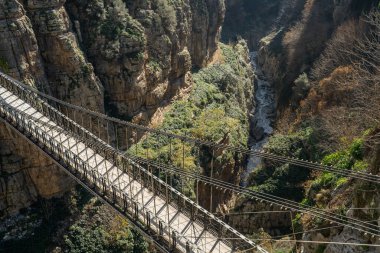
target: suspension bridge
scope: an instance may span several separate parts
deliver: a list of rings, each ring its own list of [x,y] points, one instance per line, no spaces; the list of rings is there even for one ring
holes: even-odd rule
[[[277,162],[289,163],[312,170],[326,171],[350,178],[380,184],[380,177],[369,173],[341,170],[333,167],[259,151],[224,145],[173,134],[137,125],[117,119],[70,104],[43,93],[0,72],[0,117],[6,124],[51,159],[81,185],[126,218],[162,252],[255,252],[266,253],[266,250],[212,214],[212,190],[217,189],[243,195],[251,199],[279,206],[284,209],[325,219],[332,223],[358,230],[374,238],[380,236],[378,222],[370,222],[301,204],[271,195],[251,190],[211,177],[186,171],[184,148],[186,144],[199,151],[201,147],[206,147],[213,152],[223,150],[242,155],[254,155]],[[171,144],[174,140],[182,144],[182,168],[150,159],[148,154],[144,158],[132,152],[133,147],[137,147],[138,142],[150,134],[164,138]],[[211,198],[209,211],[199,205],[198,192],[199,182],[211,188]],[[196,197],[191,199],[184,194],[182,186],[187,179],[194,183]],[[214,163],[212,155],[211,166],[212,171]],[[175,175],[178,182],[173,184]],[[167,155],[171,156],[172,147]]]

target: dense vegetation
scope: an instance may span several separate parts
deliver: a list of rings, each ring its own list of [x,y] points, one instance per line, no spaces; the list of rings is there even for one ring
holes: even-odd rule
[[[247,47],[244,41],[240,41],[235,46],[220,44],[222,55],[219,63],[211,65],[194,73],[194,86],[187,100],[176,101],[171,105],[171,109],[165,114],[165,118],[159,130],[182,135],[186,135],[210,141],[218,142],[227,136],[230,144],[237,146],[247,146],[249,128],[248,114],[251,107],[252,88],[252,70],[249,61]],[[202,168],[207,170],[204,159],[200,160],[199,150],[189,144],[176,140],[151,135],[141,140],[137,148],[131,148],[129,152],[136,152],[140,156],[158,160],[189,171],[196,171]],[[220,164],[230,164],[234,157],[229,152],[225,152],[218,157]],[[194,196],[191,181],[185,190],[189,196]],[[186,157],[182,160],[183,151]],[[222,171],[223,167],[217,169]]]
[[[304,188],[302,183],[310,177],[310,171],[304,168],[288,164],[282,164],[264,160],[262,165],[251,173],[249,183],[254,190],[260,191],[287,198],[299,201],[304,198]],[[297,132],[288,134],[287,135],[281,134],[274,135],[265,146],[265,150],[274,154],[302,159],[311,160],[315,160],[315,137],[314,137],[312,128],[306,128]]]
[[[104,252],[121,253],[123,252],[144,253],[148,252],[148,244],[143,240],[142,236],[129,226],[125,219],[120,217],[109,211],[107,207],[94,198],[85,190],[79,186],[59,198],[54,198],[50,200],[41,199],[30,208],[23,210],[20,215],[11,219],[7,222],[6,226],[0,229],[0,238],[4,238],[0,243],[0,252],[10,252],[15,253],[28,252],[32,253],[49,252],[57,247],[60,250],[56,252],[81,253],[93,253]]]
[[[82,212],[80,218],[72,225],[68,229],[67,233],[64,237],[64,241],[63,248],[65,252],[76,253],[95,253],[100,252],[104,253],[108,252],[115,253],[129,252],[138,253],[143,253],[148,252],[148,246],[141,236],[128,226],[127,221],[121,217],[109,212],[106,207],[93,200],[86,207]]]

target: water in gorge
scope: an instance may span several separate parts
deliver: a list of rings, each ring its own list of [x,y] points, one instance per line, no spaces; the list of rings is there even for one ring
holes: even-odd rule
[[[251,113],[252,115],[250,125],[250,138],[249,145],[252,150],[260,150],[264,146],[273,130],[272,126],[274,122],[276,110],[275,105],[275,92],[272,86],[267,80],[258,63],[258,56],[257,52],[251,52],[250,55],[251,59],[251,63],[255,73],[255,79],[254,83],[255,87],[254,100],[254,108]],[[242,184],[246,186],[248,175],[261,163],[261,158],[251,155],[248,160],[247,169],[242,178]]]

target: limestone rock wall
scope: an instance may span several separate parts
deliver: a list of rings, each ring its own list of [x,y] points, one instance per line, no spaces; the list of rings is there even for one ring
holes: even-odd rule
[[[24,81],[31,85],[46,84],[47,80],[40,55],[37,41],[30,19],[27,17],[26,12],[22,5],[17,0],[0,0],[0,66],[1,70],[6,72],[16,78]]]
[[[40,196],[45,197],[50,197],[60,193],[71,185],[71,180],[60,170],[34,148],[9,129],[2,122],[0,125],[0,196],[0,217],[15,213],[20,209],[28,206]],[[39,47],[37,41],[30,19],[26,16],[26,12],[22,5],[16,1],[0,1],[0,55],[1,69],[16,78],[36,87],[42,87],[47,86],[48,82],[43,65],[43,60],[40,55]]]
[[[350,207],[346,212],[347,217],[370,221],[374,225],[380,225],[380,217],[377,211],[380,207],[380,198],[373,186],[368,183],[356,183],[354,189],[346,189],[345,195],[352,197],[349,199],[342,198],[342,196],[337,194],[328,205],[344,200],[347,207],[351,203],[352,210]],[[365,244],[378,244],[380,240],[377,236],[373,237],[357,230],[346,227],[338,226],[328,229],[302,234],[302,240],[316,240],[329,242],[330,241]],[[353,253],[359,253],[364,252],[363,248],[359,247],[353,247],[349,245],[339,245],[331,244],[326,246],[324,253],[338,253],[342,252]],[[308,244],[303,244],[304,252],[311,253],[316,253],[320,252],[318,245]],[[310,225],[313,225],[313,228],[328,227],[327,221],[323,224],[316,227],[314,222],[307,222],[304,226],[304,230],[309,230]],[[378,251],[375,247],[368,247],[365,252],[374,253]]]
[[[83,48],[105,88],[106,109],[110,114],[127,119],[133,118],[136,123],[147,124],[156,110],[166,104],[177,95],[182,88],[189,87],[192,82],[189,70],[193,67],[204,67],[217,49],[217,44],[224,15],[224,1],[218,0],[209,0],[193,1],[185,0],[172,2],[164,0],[136,1],[126,1],[126,6],[122,1],[98,0],[76,1],[68,0],[66,4],[68,10],[73,19],[78,22],[77,33],[81,34]]]
[[[0,217],[16,213],[19,209],[27,207],[35,201],[38,197],[49,198],[54,196],[58,196],[74,185],[72,179],[66,175],[64,171],[59,168],[43,154],[4,124],[0,122],[0,138],[1,142],[0,149]]]
[[[64,7],[64,0],[56,1],[28,1],[24,4],[33,25],[33,29],[37,38],[40,53],[44,61],[44,65],[49,84],[49,88],[54,96],[71,103],[80,105],[93,110],[99,111],[103,111],[103,89],[101,83],[95,75],[91,64],[87,62],[83,53],[80,48],[75,35],[72,29],[72,24]]]

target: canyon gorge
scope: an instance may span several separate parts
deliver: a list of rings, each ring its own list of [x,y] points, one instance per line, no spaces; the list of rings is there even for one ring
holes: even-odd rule
[[[0,71],[47,94],[72,104],[122,120],[174,134],[187,136],[218,144],[267,152],[276,155],[311,161],[343,170],[379,175],[380,167],[380,66],[380,3],[372,0],[168,0],[0,0]],[[0,252],[74,252],[158,252],[150,242],[144,238],[125,220],[114,214],[109,207],[93,197],[32,145],[0,121]],[[364,220],[378,227],[380,223],[380,194],[378,185],[327,172],[306,169],[301,166],[251,155],[240,156],[233,152],[203,147],[197,150],[180,142],[169,143],[156,135],[139,136],[133,146],[140,155],[149,152],[152,160],[168,163],[193,174],[199,174],[254,191],[270,194],[314,208],[320,208],[341,216]],[[203,183],[189,179],[180,188],[186,195],[271,252],[282,253],[378,253],[380,239],[342,226],[333,226],[329,222],[306,213],[293,212],[272,204],[259,201]],[[359,246],[326,243],[331,241],[363,244]],[[170,158],[164,153],[169,150],[174,152]],[[308,241],[326,242],[314,245]],[[155,147],[153,152],[146,142]]]

